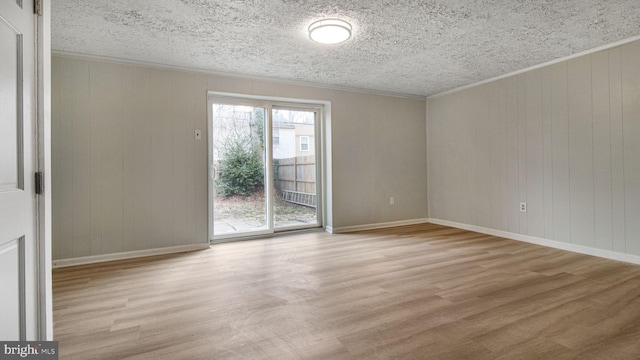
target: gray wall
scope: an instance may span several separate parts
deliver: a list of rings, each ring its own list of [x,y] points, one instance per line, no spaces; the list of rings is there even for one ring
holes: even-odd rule
[[[329,225],[335,228],[423,218],[427,217],[425,100],[420,100],[222,76],[210,75],[54,56],[52,60],[52,124],[53,258],[57,260],[207,242],[207,140],[195,141],[193,134],[195,129],[207,130],[207,91],[213,91],[331,101],[332,197]],[[389,206],[389,196],[395,196],[395,206]]]
[[[640,256],[640,65],[640,41],[613,48],[457,92],[428,99],[428,168],[430,217],[439,219]],[[519,213],[518,202],[528,202],[528,213]]]

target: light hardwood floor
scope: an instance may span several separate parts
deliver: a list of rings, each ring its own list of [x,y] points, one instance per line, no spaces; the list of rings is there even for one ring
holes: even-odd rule
[[[318,232],[276,238],[216,245],[204,251],[54,270],[54,336],[60,343],[60,359],[481,359],[640,359],[640,266],[632,265],[431,224],[339,235]]]

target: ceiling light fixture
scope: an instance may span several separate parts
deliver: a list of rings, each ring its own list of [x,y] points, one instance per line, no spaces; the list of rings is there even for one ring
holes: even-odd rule
[[[352,28],[350,24],[342,20],[336,19],[326,19],[313,22],[308,29],[310,39],[316,42],[324,44],[335,44],[343,42],[349,39],[351,35]]]

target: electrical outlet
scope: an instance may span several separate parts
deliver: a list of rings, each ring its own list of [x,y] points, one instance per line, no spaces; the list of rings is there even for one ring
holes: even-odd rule
[[[520,212],[522,212],[526,213],[527,211],[527,206],[526,202],[521,202],[520,205]]]
[[[394,205],[395,203],[395,199],[394,197],[390,197],[389,202],[390,205]]]
[[[195,137],[196,140],[200,140],[201,138],[201,130],[198,129],[194,131],[196,132],[194,133]]]

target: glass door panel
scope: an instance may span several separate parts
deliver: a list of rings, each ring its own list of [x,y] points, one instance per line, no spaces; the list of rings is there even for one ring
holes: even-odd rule
[[[270,230],[268,218],[268,198],[265,194],[266,174],[265,127],[267,116],[267,108],[241,105],[213,103],[211,109],[211,142],[210,175],[212,179],[212,213],[213,239],[256,234]]]
[[[274,107],[272,111],[272,138],[273,170],[274,177],[272,194],[273,198],[274,228],[301,228],[319,225],[318,214],[317,187],[318,189],[316,146],[316,112],[312,110],[299,110]]]

